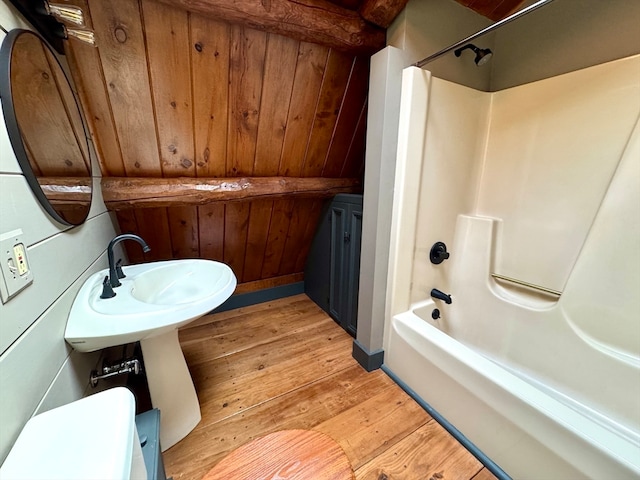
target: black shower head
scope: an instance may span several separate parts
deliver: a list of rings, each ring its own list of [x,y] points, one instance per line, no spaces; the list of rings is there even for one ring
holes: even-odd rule
[[[468,44],[454,51],[455,57],[460,57],[463,50],[467,49],[471,49],[476,55],[474,60],[477,66],[481,66],[488,62],[491,58],[493,54],[490,49],[481,49],[472,44]]]

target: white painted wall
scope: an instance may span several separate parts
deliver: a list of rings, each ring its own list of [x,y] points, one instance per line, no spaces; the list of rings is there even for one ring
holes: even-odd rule
[[[387,31],[387,44],[403,50],[408,64],[412,64],[464,38],[477,32],[490,25],[492,21],[482,16],[452,0],[411,0]],[[489,65],[479,68],[473,63],[474,54],[466,50],[459,59],[452,53],[430,63],[428,69],[436,77],[467,85],[480,90],[488,90],[491,78],[491,69]],[[494,36],[490,33],[476,44],[481,48],[494,48]]]
[[[473,41],[479,48],[491,48],[494,54],[490,62],[478,68],[473,61],[474,55],[466,50],[459,59],[451,52],[425,66],[436,77],[485,91],[496,91],[558,75],[640,53],[640,2],[629,0],[558,0]],[[491,21],[452,0],[410,0],[405,8],[388,29],[387,44],[403,50],[410,65],[489,26]],[[528,0],[522,7],[533,2]]]
[[[633,0],[557,0],[495,31],[494,55],[491,61],[491,80],[490,91],[496,91],[585,68],[640,53],[640,2]]]
[[[27,420],[33,415],[83,397],[88,386],[90,372],[96,365],[100,353],[86,354],[74,352],[63,339],[68,314],[75,295],[86,277],[98,270],[106,267],[106,245],[116,233],[115,223],[106,210],[100,194],[99,177],[94,177],[94,196],[88,220],[84,225],[74,228],[63,226],[50,219],[31,192],[12,151],[2,116],[0,128],[0,234],[19,228],[23,230],[29,263],[34,279],[33,284],[0,307],[0,463],[4,459]],[[0,26],[7,31],[16,28],[29,28],[6,0],[0,1]],[[99,171],[93,158],[94,174]],[[0,41],[6,35],[0,29]]]

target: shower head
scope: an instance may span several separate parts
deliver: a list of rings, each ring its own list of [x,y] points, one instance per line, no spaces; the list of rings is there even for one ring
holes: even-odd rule
[[[474,60],[477,66],[483,65],[489,61],[494,53],[489,49],[481,49],[472,44],[468,44],[454,51],[455,57],[460,57],[463,50],[467,49],[471,49],[476,55]]]

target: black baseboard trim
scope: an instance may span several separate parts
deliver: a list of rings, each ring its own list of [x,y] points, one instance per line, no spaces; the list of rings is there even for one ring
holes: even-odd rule
[[[210,313],[217,313],[248,306],[304,293],[304,282],[299,282],[283,285],[245,293],[233,295],[225,302]]]
[[[370,352],[355,339],[353,342],[352,356],[366,371],[370,372],[380,368],[383,363],[384,351],[380,349],[374,352]]]
[[[493,474],[500,480],[512,480],[512,478],[474,444],[461,432],[425,401],[413,390],[389,369],[386,365],[382,365],[382,370],[399,386],[411,397],[435,420],[446,430],[475,457]]]

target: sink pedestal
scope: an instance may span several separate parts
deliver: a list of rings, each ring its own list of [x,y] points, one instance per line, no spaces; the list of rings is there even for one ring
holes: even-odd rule
[[[160,410],[161,425],[160,430],[160,441],[163,452],[178,442],[194,429],[201,419],[200,407],[194,385],[181,348],[178,337],[178,330],[174,329],[164,334],[144,339],[140,341],[151,399],[153,407]]]

